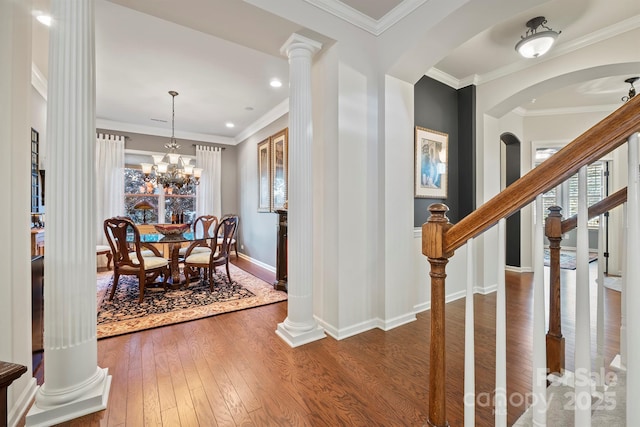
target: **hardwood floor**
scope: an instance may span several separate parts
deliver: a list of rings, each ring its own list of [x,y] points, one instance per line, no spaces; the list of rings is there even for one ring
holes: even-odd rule
[[[387,332],[375,329],[338,342],[330,337],[293,349],[274,333],[277,325],[287,317],[287,302],[265,306],[98,341],[98,361],[113,377],[107,410],[59,425],[64,426],[140,426],[147,425],[188,426],[426,426],[428,404],[429,312],[419,313],[416,321]],[[507,370],[509,405],[508,420],[510,426],[524,410],[531,383],[531,341],[532,275],[507,272],[507,279]],[[495,293],[475,296],[476,346],[476,426],[494,425],[491,403],[495,376],[495,298]],[[447,403],[448,419],[451,426],[463,426],[464,299],[447,304]],[[605,296],[607,337],[606,360],[610,362],[618,348],[620,293],[606,289]],[[573,369],[573,285],[563,286],[563,330],[567,343],[567,369]],[[563,284],[572,279],[570,272],[563,270]]]

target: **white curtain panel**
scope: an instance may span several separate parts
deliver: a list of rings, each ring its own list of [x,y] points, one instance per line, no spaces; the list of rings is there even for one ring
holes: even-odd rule
[[[123,216],[125,212],[124,205],[124,173],[125,157],[124,153],[125,137],[106,134],[97,134],[96,145],[96,222],[97,244],[102,245],[107,245],[108,243],[104,234],[103,223],[106,218],[117,216]]]
[[[221,148],[217,147],[204,146],[196,145],[196,167],[202,168],[200,183],[197,187],[196,194],[196,217],[203,215],[214,215],[220,218],[221,214]]]

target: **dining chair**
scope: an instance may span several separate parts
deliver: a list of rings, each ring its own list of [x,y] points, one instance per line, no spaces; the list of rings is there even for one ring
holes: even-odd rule
[[[195,235],[207,235],[212,237],[214,236],[218,226],[218,218],[214,215],[201,215],[194,220],[192,230]],[[199,242],[202,245],[195,245],[191,253],[210,253],[211,251],[209,239],[207,241]],[[179,249],[179,257],[183,259],[189,247],[187,246]]]
[[[112,255],[110,246],[106,245],[96,245],[96,256],[105,255],[107,259],[107,263],[106,267],[109,271],[111,269]]]
[[[169,277],[169,263],[153,245],[141,241],[140,233],[133,221],[125,217],[115,217],[104,220],[104,231],[113,255],[113,266],[114,270],[113,283],[109,299],[113,299],[121,275],[136,275],[139,283],[139,303],[143,301],[145,287],[160,286],[166,289],[167,281]],[[153,256],[144,256],[143,252],[152,252]],[[164,277],[162,283],[155,280],[160,276]]]
[[[238,215],[232,214],[226,214],[221,218],[223,219],[227,217],[232,217],[236,218],[236,222],[237,222],[235,231],[230,243],[230,252],[232,247],[233,248],[235,252],[236,258],[238,258],[237,241],[237,236],[239,223],[239,219]],[[221,236],[218,236],[218,244],[221,244]]]
[[[197,274],[197,270],[204,270],[208,279],[211,290],[214,290],[214,275],[218,266],[225,266],[227,275],[228,283],[232,283],[229,269],[230,243],[237,227],[237,217],[226,217],[221,220],[216,229],[214,236],[222,236],[221,239],[211,239],[208,243],[211,252],[192,253],[196,247],[202,247],[203,242],[194,242],[188,249],[185,255],[184,266],[185,281],[189,282],[190,277]]]

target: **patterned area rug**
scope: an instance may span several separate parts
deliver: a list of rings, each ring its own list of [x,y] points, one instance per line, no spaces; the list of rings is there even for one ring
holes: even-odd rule
[[[97,322],[97,335],[99,339],[207,317],[223,313],[245,309],[287,300],[287,293],[275,290],[273,286],[231,264],[230,271],[233,282],[228,285],[223,267],[215,277],[214,291],[210,290],[208,283],[196,282],[179,289],[146,288],[143,302],[138,304],[139,290],[137,279],[133,276],[121,276],[113,301],[108,301],[113,279],[113,271],[98,273],[97,290],[98,315]]]
[[[565,269],[576,269],[576,251],[570,250],[564,250],[560,249],[560,268]],[[545,249],[544,256],[544,265],[549,267],[550,263],[550,256],[549,249]],[[593,261],[597,260],[597,253],[593,252],[589,252],[589,264]]]

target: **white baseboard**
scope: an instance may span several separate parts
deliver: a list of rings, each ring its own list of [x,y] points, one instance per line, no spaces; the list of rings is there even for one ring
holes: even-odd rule
[[[528,266],[519,266],[521,267],[513,266],[508,266],[508,264],[505,268],[506,271],[509,271],[519,273],[528,273],[533,272],[533,271],[532,267]]]
[[[37,383],[35,378],[31,378],[28,385],[27,385],[19,397],[16,403],[9,411],[7,415],[8,419],[8,426],[13,427],[17,427],[20,423],[32,404],[34,400],[37,389]]]
[[[242,253],[238,253],[239,258],[241,258],[250,262],[267,270],[274,273],[276,272],[276,268],[275,267],[262,262],[254,259]]]

